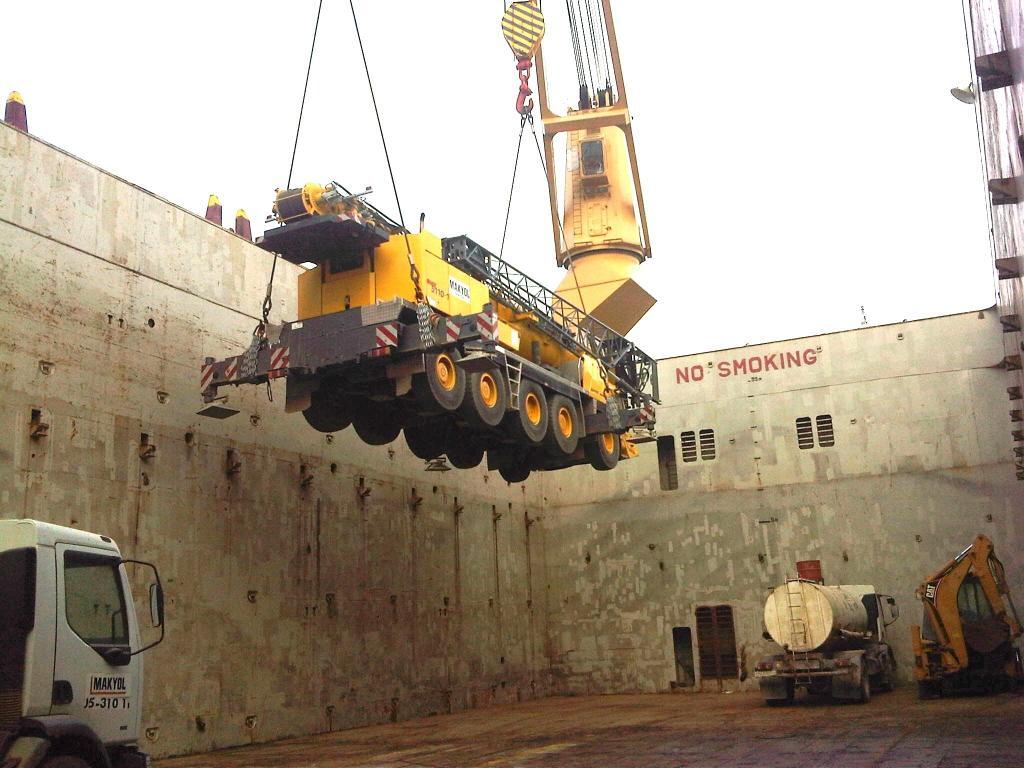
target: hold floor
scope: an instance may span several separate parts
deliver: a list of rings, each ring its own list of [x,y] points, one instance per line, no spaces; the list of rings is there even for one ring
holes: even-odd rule
[[[621,767],[666,768],[729,766],[803,768],[889,766],[904,768],[1018,768],[1024,764],[1024,695],[1016,694],[919,702],[909,686],[887,694],[878,694],[865,706],[799,698],[791,707],[767,708],[756,693],[562,697],[390,724],[159,761],[156,768],[416,768],[522,767],[595,768]]]

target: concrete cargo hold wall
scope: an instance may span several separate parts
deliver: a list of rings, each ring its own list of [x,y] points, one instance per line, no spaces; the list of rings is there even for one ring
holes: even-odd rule
[[[779,650],[761,636],[765,596],[794,572],[797,560],[820,559],[827,584],[868,584],[897,598],[903,616],[889,628],[903,681],[913,679],[909,625],[919,622],[921,609],[913,593],[922,579],[984,532],[994,540],[1015,594],[1024,595],[1024,540],[1020,520],[1024,491],[1011,460],[1001,328],[996,311],[989,310],[664,360],[660,364],[663,404],[658,410],[659,445],[643,445],[641,456],[606,474],[581,476],[573,470],[545,477],[547,556],[550,584],[552,669],[557,689],[574,692],[660,691],[694,682],[703,690],[757,686],[750,673],[760,657]],[[735,660],[724,653],[728,675],[700,674],[714,672],[714,648],[724,633],[735,638]],[[691,679],[684,658],[678,666],[673,632],[692,641]],[[800,356],[802,364],[780,368],[777,361],[786,353]],[[708,613],[730,620],[725,630],[706,625]],[[811,432],[801,438],[799,419],[809,419]],[[668,474],[676,487],[662,486]]]
[[[546,694],[543,529],[533,524],[539,500],[531,485],[511,487],[482,470],[426,474],[401,439],[389,447],[369,448],[346,432],[329,438],[310,430],[300,416],[283,414],[283,388],[271,404],[255,386],[229,395],[240,414],[223,422],[199,418],[198,372],[202,358],[243,348],[252,332],[269,273],[270,255],[218,227],[33,138],[0,123],[0,516],[36,518],[114,536],[126,555],[157,562],[168,594],[168,640],[146,656],[146,749],[157,755],[209,749]],[[275,316],[294,317],[296,267],[280,263],[275,288]],[[29,432],[33,413],[49,432],[33,440]],[[143,459],[142,442],[156,449]]]

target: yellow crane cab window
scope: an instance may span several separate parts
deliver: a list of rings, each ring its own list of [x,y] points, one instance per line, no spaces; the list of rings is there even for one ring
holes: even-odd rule
[[[605,168],[603,150],[603,143],[600,139],[581,141],[581,152],[582,174],[585,177],[598,176],[605,174]]]

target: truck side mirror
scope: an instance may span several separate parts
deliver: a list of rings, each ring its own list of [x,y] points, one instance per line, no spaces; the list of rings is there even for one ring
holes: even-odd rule
[[[150,585],[150,604],[151,622],[153,627],[161,627],[164,623],[164,596],[161,583],[157,582]]]
[[[151,621],[153,626],[160,629],[159,638],[145,646],[131,652],[131,657],[140,654],[159,644],[165,638],[164,615],[164,595],[158,570],[154,564],[144,561],[129,559],[122,559],[122,564],[133,564],[145,567],[151,570],[155,582],[150,584],[149,591]]]

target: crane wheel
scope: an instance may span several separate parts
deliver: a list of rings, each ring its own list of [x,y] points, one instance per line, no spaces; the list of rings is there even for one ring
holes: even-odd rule
[[[498,367],[487,370],[473,373],[468,378],[465,395],[460,411],[463,418],[472,428],[487,429],[498,426],[504,418],[508,402],[508,392],[504,377]]]
[[[472,434],[460,429],[452,429],[449,433],[445,452],[449,462],[457,469],[470,469],[479,465],[483,459],[484,453],[483,444]]]
[[[592,467],[600,471],[607,471],[612,469],[617,465],[620,455],[620,436],[616,433],[608,432],[589,436],[584,441],[584,453]]]
[[[519,394],[519,409],[507,415],[507,424],[509,432],[522,442],[533,445],[538,445],[543,442],[548,430],[549,413],[547,400],[541,385],[529,379],[521,379]]]
[[[461,356],[457,349],[453,348],[424,356],[424,373],[414,375],[412,385],[413,393],[422,409],[428,413],[451,412],[458,410],[462,404],[466,393],[467,379],[465,371],[457,364]]]
[[[313,429],[325,433],[331,433],[343,430],[352,423],[351,410],[343,396],[333,396],[322,389],[312,394],[310,406],[302,411],[304,418]]]
[[[509,464],[504,464],[498,467],[499,475],[507,482],[511,484],[523,483],[531,475],[531,469],[524,463],[511,463]]]
[[[370,445],[383,445],[393,442],[398,436],[402,429],[402,415],[400,406],[395,401],[381,403],[367,400],[354,404],[352,421],[355,432],[362,441]]]
[[[445,451],[445,443],[447,432],[447,423],[441,419],[434,419],[408,425],[403,429],[406,442],[413,455],[422,460],[430,460],[441,456]]]
[[[571,454],[575,452],[578,446],[581,432],[578,412],[573,402],[568,398],[559,394],[553,394],[548,403],[548,420],[547,441],[549,446],[558,453]]]

